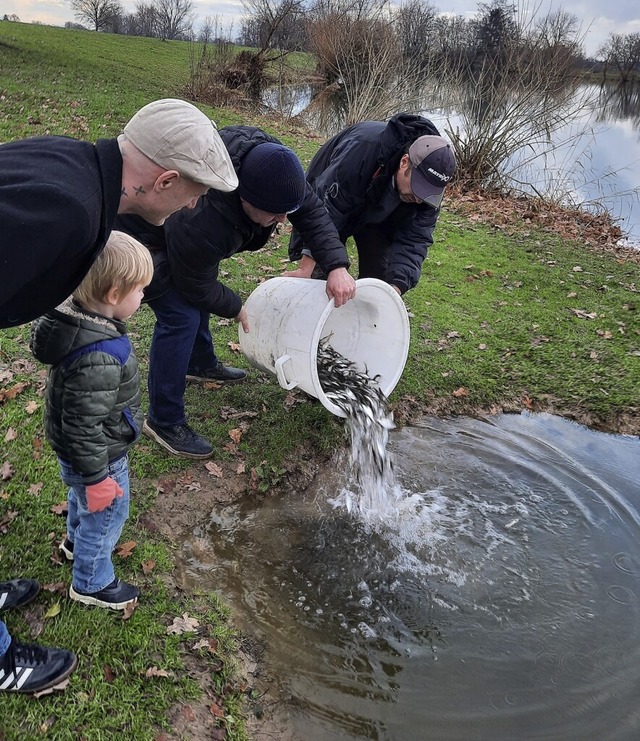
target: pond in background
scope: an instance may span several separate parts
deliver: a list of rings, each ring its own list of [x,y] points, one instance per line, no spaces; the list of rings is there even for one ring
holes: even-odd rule
[[[422,425],[393,431],[390,446],[404,495],[395,518],[362,522],[335,504],[346,482],[343,466],[331,466],[311,489],[282,497],[240,502],[215,512],[182,546],[181,567],[185,585],[217,589],[236,612],[239,628],[266,639],[265,662],[281,683],[282,694],[291,698],[289,724],[294,739],[424,741],[637,741],[640,730],[640,439],[599,433],[550,415],[522,414],[487,419],[425,420]]]
[[[540,192],[566,193],[565,199],[594,211],[604,208],[612,215],[626,235],[625,245],[640,248],[640,86],[631,85],[624,87],[592,85],[581,85],[576,88],[575,99],[591,101],[580,117],[570,121],[562,128],[552,133],[547,156],[531,161],[531,151],[521,152],[521,158],[526,158],[529,163],[519,176],[522,181],[533,186]],[[265,91],[264,103],[288,117],[299,115],[307,108],[315,92],[310,85]],[[425,113],[442,131],[447,119],[454,130],[460,122],[455,113],[432,109],[425,104]],[[322,131],[327,137],[343,127],[334,116],[311,117],[311,124],[322,130],[321,120],[333,121],[335,130]],[[330,105],[330,98],[326,98],[324,105]]]

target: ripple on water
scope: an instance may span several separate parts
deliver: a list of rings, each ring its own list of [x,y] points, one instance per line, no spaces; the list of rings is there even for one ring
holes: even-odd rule
[[[394,431],[390,444],[397,477],[396,510],[380,519],[348,512],[340,493],[350,486],[336,464],[313,489],[286,497],[236,505],[209,524],[207,537],[215,556],[200,568],[191,543],[184,548],[191,578],[220,589],[237,610],[246,628],[266,635],[269,663],[287,682],[287,690],[297,702],[291,719],[301,738],[460,741],[475,739],[506,741],[546,738],[567,741],[636,741],[640,734],[637,698],[640,687],[640,609],[636,596],[640,587],[640,441],[600,434],[548,415],[515,415],[482,420],[426,420],[423,426]]]

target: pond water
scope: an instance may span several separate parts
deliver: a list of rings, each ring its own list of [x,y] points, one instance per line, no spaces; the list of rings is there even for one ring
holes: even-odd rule
[[[606,210],[613,216],[625,235],[624,245],[640,248],[640,86],[629,85],[624,87],[593,85],[578,85],[567,109],[574,111],[572,119],[550,134],[550,142],[543,157],[541,147],[534,148],[539,156],[535,159],[529,146],[505,166],[510,171],[519,160],[526,160],[527,165],[511,172],[522,188],[550,194],[568,205],[580,205],[590,211]],[[281,90],[266,91],[264,102],[286,116],[299,115],[308,106],[313,94],[311,86],[294,86]],[[432,119],[442,132],[447,127],[464,129],[463,120],[453,111],[438,110],[425,105],[424,115]],[[326,118],[336,124],[338,120],[335,115]],[[325,135],[336,133],[325,130]]]
[[[638,741],[640,733],[640,439],[598,433],[551,415],[521,414],[486,419],[424,420],[423,425],[392,431],[389,447],[404,496],[394,517],[360,519],[335,503],[348,483],[343,465],[332,465],[311,489],[273,498],[238,502],[212,514],[183,545],[180,562],[185,585],[217,589],[234,608],[240,628],[265,639],[267,667],[279,678],[281,695],[290,699],[287,724],[294,739],[333,741],[368,739],[391,741]]]

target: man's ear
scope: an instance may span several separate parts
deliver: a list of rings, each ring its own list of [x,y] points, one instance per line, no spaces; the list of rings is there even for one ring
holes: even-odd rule
[[[160,174],[156,180],[154,185],[154,189],[159,190],[164,190],[171,187],[177,183],[180,177],[179,172],[174,170],[168,170]]]

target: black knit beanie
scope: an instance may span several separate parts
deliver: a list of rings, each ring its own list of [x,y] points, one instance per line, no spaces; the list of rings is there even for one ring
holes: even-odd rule
[[[285,146],[269,142],[265,142],[253,147],[243,159],[238,174],[239,178],[238,195],[256,208],[272,214],[290,213],[298,209],[304,199],[306,184],[305,174],[301,164],[294,152]]]

